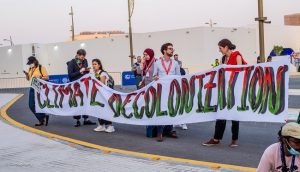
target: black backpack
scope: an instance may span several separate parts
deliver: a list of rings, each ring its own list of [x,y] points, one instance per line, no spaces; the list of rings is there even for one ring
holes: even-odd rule
[[[105,72],[108,76],[109,78],[107,82],[107,86],[113,89],[114,89],[114,85],[115,85],[113,77],[109,74],[108,73],[108,72],[102,70],[99,74],[100,76],[102,72]]]
[[[186,71],[182,68],[180,68],[180,74],[182,75],[186,75]]]
[[[43,73],[42,72],[42,65],[39,64],[38,69],[39,67],[39,71],[42,77],[44,77]],[[46,81],[48,81],[47,79]]]

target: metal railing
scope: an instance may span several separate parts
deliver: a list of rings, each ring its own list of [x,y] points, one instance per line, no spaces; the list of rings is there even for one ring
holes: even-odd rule
[[[0,89],[4,89],[19,88],[26,88],[30,87],[30,82],[25,79],[27,78],[23,77],[5,77],[1,78],[0,79]],[[121,77],[121,72],[107,72],[114,78],[115,84],[116,85],[121,85],[122,78]]]
[[[115,84],[116,85],[121,85],[122,83],[122,73],[120,72],[107,72],[113,77]]]
[[[6,88],[23,88],[28,87],[30,86],[30,82],[25,79],[27,78],[23,77],[12,77],[8,78],[0,78],[0,87],[1,89]]]
[[[30,87],[30,82],[25,79],[27,78],[23,77],[4,77],[6,78],[2,77],[4,78],[0,78],[0,89],[5,89],[22,88],[26,88]],[[120,72],[108,72],[113,78],[115,82],[115,85],[121,85],[122,83],[122,73]],[[189,74],[189,70],[188,68],[184,68],[186,72],[186,74]]]

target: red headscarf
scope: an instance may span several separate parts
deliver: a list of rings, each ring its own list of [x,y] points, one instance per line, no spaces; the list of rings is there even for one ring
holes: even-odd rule
[[[143,75],[146,75],[146,72],[149,72],[146,70],[149,70],[154,63],[155,59],[154,58],[154,51],[152,49],[148,48],[144,50],[144,53],[147,53],[150,57],[150,59],[149,60],[145,60],[145,61],[143,65],[144,67],[143,71]]]

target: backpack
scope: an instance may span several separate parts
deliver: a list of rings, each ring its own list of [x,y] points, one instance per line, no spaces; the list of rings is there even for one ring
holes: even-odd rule
[[[39,71],[43,78],[42,68],[42,65],[40,65],[38,66],[39,70]]]
[[[107,86],[113,89],[114,89],[114,85],[115,85],[113,77],[109,74],[108,73],[108,72],[102,70],[99,74],[100,76],[102,72],[105,72],[108,76],[109,77],[107,82]]]
[[[182,68],[180,68],[180,74],[182,75],[186,75],[186,71]]]
[[[39,67],[39,71],[42,77],[44,76],[42,72],[42,65],[39,64],[38,69]],[[48,81],[47,79],[46,81]]]

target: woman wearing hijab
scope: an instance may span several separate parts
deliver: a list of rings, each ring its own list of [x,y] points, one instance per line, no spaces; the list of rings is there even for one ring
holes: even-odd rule
[[[152,49],[148,48],[144,50],[143,55],[143,59],[141,67],[142,73],[143,78],[140,84],[140,87],[146,86],[147,85],[153,81],[153,75],[155,59],[154,56],[154,51]]]
[[[154,56],[154,52],[152,49],[148,48],[144,50],[143,55],[142,65],[140,66],[142,71],[142,74],[143,78],[139,85],[140,87],[141,88],[147,85],[153,81],[154,79],[153,75],[154,69],[154,65],[156,60],[155,60]],[[146,126],[146,133],[147,137],[156,137],[157,131],[157,127],[155,126]]]

